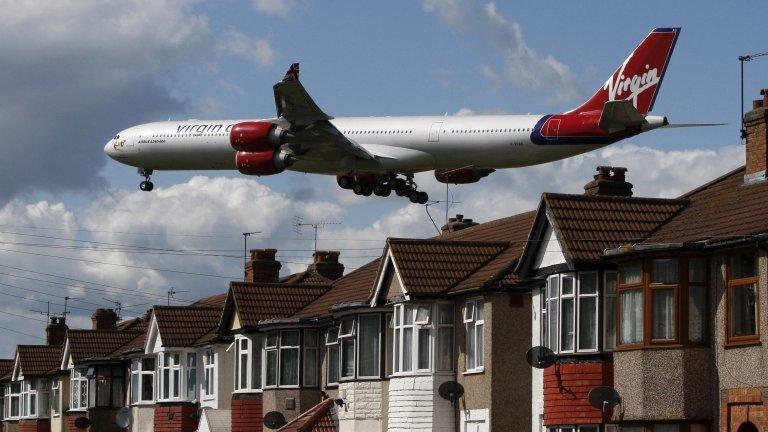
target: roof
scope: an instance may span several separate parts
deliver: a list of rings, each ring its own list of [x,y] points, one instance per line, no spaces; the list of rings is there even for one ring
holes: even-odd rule
[[[78,363],[87,359],[108,357],[116,350],[137,337],[141,333],[138,331],[108,330],[67,330],[67,342],[72,363]]]
[[[330,285],[299,284],[281,283],[264,283],[230,282],[230,294],[236,308],[240,324],[244,328],[257,326],[259,322],[268,319],[289,317],[325,293],[330,289]]]
[[[60,368],[63,346],[37,345],[17,345],[17,352],[19,365],[24,376],[44,376],[56,371]]]
[[[761,233],[768,232],[768,219],[765,215],[765,205],[768,201],[768,182],[764,181],[750,184],[744,184],[745,167],[741,167],[714,180],[686,194],[682,198],[691,203],[683,209],[671,220],[653,232],[646,241],[652,243],[687,242],[706,240],[726,240]]]
[[[334,403],[334,399],[330,398],[326,398],[318,404],[301,414],[296,418],[277,430],[281,432],[337,432],[337,424],[336,413]]]
[[[154,306],[154,314],[164,347],[185,347],[192,346],[199,339],[217,327],[221,314],[221,308],[215,307],[191,306]]]
[[[218,432],[231,432],[231,410],[227,409],[221,409],[203,408],[200,421],[201,423],[198,429],[199,431]]]
[[[685,199],[672,199],[561,194],[545,193],[542,198],[548,212],[549,219],[563,247],[566,257],[573,262],[597,262],[602,260],[604,251],[621,245],[640,241],[650,234],[653,230],[672,217],[689,202]]]
[[[10,379],[10,375],[12,374],[14,363],[14,359],[0,359],[0,380]]]
[[[330,309],[333,305],[347,302],[360,301],[366,301],[370,296],[374,283],[378,269],[380,259],[376,259],[347,274],[333,282],[330,289],[325,293],[294,314],[293,316],[298,318],[331,316]]]
[[[498,241],[519,242],[520,253],[525,245],[530,230],[536,216],[536,211],[530,211],[483,223],[456,231],[443,233],[433,239],[452,240],[493,241]]]
[[[308,269],[308,270],[290,275],[280,279],[280,283],[300,284],[314,284],[325,285],[330,284],[333,282],[331,279],[327,278],[319,273],[313,269]]]
[[[223,308],[223,307],[227,297],[227,292],[222,293],[206,297],[200,299],[189,305],[192,306],[215,307]]]
[[[508,242],[471,241],[404,239],[397,239],[389,238],[388,247],[406,291],[410,294],[438,294],[447,292],[485,266],[510,247]],[[484,279],[489,275],[484,273],[480,279]]]

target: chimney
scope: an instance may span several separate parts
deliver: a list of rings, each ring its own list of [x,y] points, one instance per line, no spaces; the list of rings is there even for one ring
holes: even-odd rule
[[[279,274],[281,267],[281,263],[275,259],[277,249],[254,249],[250,251],[251,256],[245,267],[245,276],[246,282],[256,283],[257,282],[279,282]]]
[[[584,186],[585,195],[592,196],[616,196],[631,197],[633,185],[626,181],[626,176],[627,168],[621,167],[597,166],[597,174],[594,175],[594,179]]]
[[[457,214],[456,217],[449,218],[448,223],[441,227],[442,233],[448,233],[457,231],[474,226],[479,224],[470,219],[465,219],[462,214]]]
[[[52,346],[60,346],[64,344],[68,327],[63,316],[51,316],[48,324],[46,328],[46,335],[47,345]]]
[[[340,251],[315,251],[313,255],[314,262],[308,267],[308,270],[313,270],[325,277],[331,280],[335,280],[341,277],[344,271],[344,265],[339,262]]]
[[[117,315],[113,309],[98,308],[91,317],[92,321],[92,330],[113,330],[117,328],[117,323],[118,319]]]
[[[763,99],[753,101],[753,109],[745,114],[744,121],[744,127],[746,131],[746,170],[744,178],[745,183],[751,183],[760,182],[766,180],[766,170],[768,163],[768,157],[766,149],[768,142],[767,132],[768,112],[768,89],[764,89],[759,92],[763,95]]]

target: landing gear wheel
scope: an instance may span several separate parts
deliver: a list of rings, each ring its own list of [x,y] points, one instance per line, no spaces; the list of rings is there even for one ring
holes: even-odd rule
[[[354,184],[354,179],[350,176],[346,175],[342,175],[337,178],[337,182],[340,187],[344,189],[352,189],[352,188]]]
[[[153,173],[153,169],[140,167],[137,170],[139,175],[146,179],[140,183],[140,190],[147,192],[152,191],[154,186],[150,179],[151,174]]]
[[[357,195],[364,195],[365,185],[360,183],[356,183],[352,188],[353,192]]]
[[[152,182],[150,181],[142,181],[140,184],[140,190],[147,192],[152,191],[154,186]]]
[[[381,184],[378,184],[373,187],[373,193],[378,196],[385,197],[389,196],[391,192],[391,188],[389,186]]]
[[[421,203],[420,202],[420,192],[414,190],[410,192],[409,197],[410,201],[415,204]]]
[[[369,196],[372,194],[373,190],[372,186],[366,185],[363,187],[362,195],[365,196]]]
[[[412,191],[412,189],[407,185],[403,183],[397,183],[395,186],[395,191],[396,195],[403,197],[405,197],[409,196]]]
[[[428,200],[428,194],[425,192],[418,192],[418,203],[421,204],[426,204]]]

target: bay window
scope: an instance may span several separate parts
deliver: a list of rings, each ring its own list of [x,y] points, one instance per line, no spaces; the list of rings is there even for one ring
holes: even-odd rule
[[[612,271],[606,271],[604,275],[604,331],[603,350],[613,350],[616,346],[616,327],[617,293],[616,289],[617,283],[617,273]]]
[[[73,368],[71,373],[70,394],[70,410],[86,410],[88,406],[88,381],[85,369],[77,368]]]
[[[541,343],[557,353],[594,352],[598,351],[598,337],[599,273],[594,271],[576,273],[556,274],[548,277],[546,285],[542,291],[541,310]]]
[[[61,412],[61,380],[57,378],[53,380],[51,386],[50,408],[52,416],[58,416]]]
[[[197,395],[197,354],[193,352],[191,353],[187,353],[186,374],[186,400],[192,400],[196,399]]]
[[[5,407],[6,411],[5,416],[6,419],[18,419],[21,414],[21,403],[22,381],[14,381],[5,385],[5,393],[4,397],[5,401]]]
[[[379,314],[359,315],[359,364],[358,377],[365,378],[379,378],[380,374],[380,347],[381,343],[380,334],[381,319]]]
[[[300,339],[300,334],[298,330],[288,330],[280,332],[280,386],[299,386],[299,361]]]
[[[454,356],[453,349],[454,319],[454,309],[453,304],[447,303],[439,303],[437,306],[437,318],[436,322],[437,330],[437,347],[436,370],[443,372],[450,372],[454,370],[453,363]]]
[[[407,373],[415,371],[428,371],[431,367],[431,346],[429,325],[431,318],[431,307],[424,305],[399,304],[395,306],[394,313],[395,318],[394,327],[394,373]]]
[[[727,259],[726,282],[726,299],[727,319],[726,323],[727,333],[727,343],[732,344],[751,343],[759,341],[759,318],[758,263],[757,253],[753,252],[742,252],[729,255]]]
[[[465,305],[463,317],[466,333],[466,372],[482,371],[484,366],[484,300],[481,298],[468,301]]]
[[[326,341],[325,341],[327,357],[327,378],[326,380],[328,385],[336,385],[339,381],[339,351],[338,336],[339,328],[331,327],[326,334]]]
[[[215,397],[216,393],[216,355],[213,349],[207,349],[203,355],[203,363],[204,371],[203,375],[202,396],[203,399],[209,399]],[[260,351],[257,355],[260,357]]]
[[[304,335],[303,362],[304,366],[303,373],[303,385],[307,387],[316,387],[318,384],[318,363],[319,341],[319,330],[305,330]]]
[[[124,367],[121,365],[99,365],[88,369],[87,373],[88,383],[88,393],[89,407],[121,407],[125,404],[123,403],[124,387]]]
[[[235,390],[245,390],[249,388],[248,371],[249,373],[249,358],[250,354],[249,349],[249,339],[245,337],[240,337],[235,339]]]
[[[341,380],[354,378],[355,374],[355,317],[348,317],[341,320],[338,337],[341,358],[340,363],[340,376]]]
[[[181,370],[180,353],[160,353],[160,399],[167,400],[180,398],[181,374]]]
[[[267,387],[272,387],[277,386],[278,351],[278,336],[277,332],[273,332],[266,335],[265,352],[266,365],[265,381],[264,385]]]
[[[689,343],[704,344],[707,301],[707,262],[705,258],[680,256],[675,258],[656,257],[620,265],[617,290],[619,296],[618,315],[619,346],[626,347],[649,345]]]
[[[155,358],[151,357],[145,358],[137,358],[132,360],[131,365],[131,404],[152,403],[154,400]]]
[[[21,381],[21,404],[22,408],[21,417],[30,418],[37,417],[37,383],[35,379],[28,380]]]
[[[235,375],[234,380],[236,392],[248,392],[262,389],[262,359],[263,335],[257,334],[248,337],[240,335],[235,338]],[[209,349],[203,354],[204,368],[203,398],[210,399],[214,398],[216,394],[216,355],[214,349]],[[276,358],[276,334],[269,339],[271,344],[274,339],[275,346],[269,348],[269,352],[274,352]],[[268,375],[270,380],[275,376],[276,371],[272,370]]]

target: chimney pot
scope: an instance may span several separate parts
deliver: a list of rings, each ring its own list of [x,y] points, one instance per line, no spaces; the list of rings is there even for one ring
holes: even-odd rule
[[[60,346],[64,344],[68,328],[65,317],[61,316],[50,316],[49,323],[46,328],[46,337],[47,345],[52,346]]]
[[[98,308],[91,317],[92,321],[92,330],[113,330],[117,328],[118,317],[113,309]]]
[[[308,270],[314,270],[319,274],[331,280],[335,280],[341,277],[344,271],[344,265],[339,262],[340,251],[316,251],[313,255],[313,263],[308,268]]]
[[[477,225],[479,224],[475,222],[470,218],[464,218],[464,215],[458,213],[455,218],[449,218],[447,223],[441,228],[441,232],[445,233],[448,232],[454,232]]]
[[[245,270],[245,280],[252,283],[261,282],[278,282],[279,278],[279,274],[282,264],[276,260],[277,249],[254,249],[250,251],[250,260],[246,263]]]
[[[585,195],[594,196],[632,196],[632,191],[633,185],[626,181],[626,176],[627,168],[623,167],[597,166],[597,174],[593,175],[593,180],[588,183],[584,186]]]

